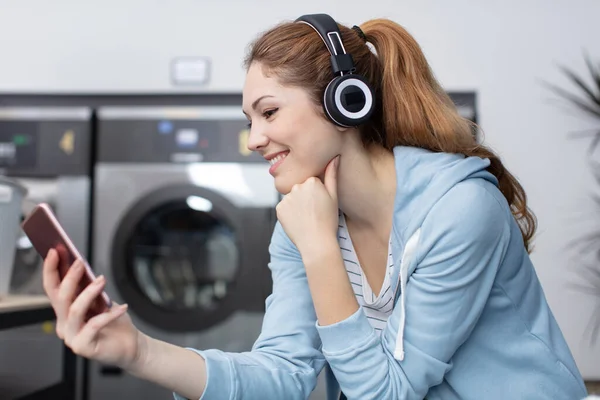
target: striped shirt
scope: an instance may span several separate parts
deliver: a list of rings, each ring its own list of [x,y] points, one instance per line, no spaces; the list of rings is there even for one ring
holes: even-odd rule
[[[338,236],[338,240],[344,261],[346,270],[357,300],[367,317],[371,325],[376,331],[378,335],[380,335],[394,306],[394,294],[391,289],[390,285],[393,266],[393,260],[391,252],[391,238],[388,250],[388,256],[386,272],[383,284],[378,296],[374,294],[361,267],[354,248],[348,231],[343,213],[339,212]]]

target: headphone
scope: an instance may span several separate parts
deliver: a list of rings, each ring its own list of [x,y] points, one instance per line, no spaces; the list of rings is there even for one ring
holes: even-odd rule
[[[369,119],[374,109],[374,93],[368,82],[363,76],[354,73],[356,68],[351,55],[346,53],[337,24],[333,18],[326,14],[311,14],[299,17],[296,22],[305,23],[316,31],[325,44],[331,55],[331,66],[335,77],[330,81],[325,90],[323,103],[326,115],[336,124],[343,127],[356,127]]]

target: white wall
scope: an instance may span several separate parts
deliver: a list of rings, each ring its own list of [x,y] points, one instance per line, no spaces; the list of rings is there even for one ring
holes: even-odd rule
[[[589,197],[592,180],[584,161],[585,140],[573,141],[566,138],[568,131],[594,127],[593,122],[570,115],[550,102],[553,97],[538,81],[543,80],[566,84],[556,67],[559,62],[585,73],[581,49],[588,48],[596,61],[600,60],[600,51],[598,47],[600,2],[589,0],[548,2],[540,0],[489,2],[461,0],[364,1],[360,0],[332,1],[305,0],[301,2],[224,0],[210,1],[106,0],[94,3],[71,0],[38,1],[30,0],[0,0],[0,92],[175,92],[184,90],[170,86],[169,63],[176,56],[209,56],[213,59],[212,81],[206,87],[191,89],[197,91],[240,91],[244,78],[241,63],[247,43],[259,32],[284,19],[292,19],[303,13],[327,12],[350,25],[375,17],[390,17],[407,27],[421,44],[439,79],[448,90],[474,89],[478,91],[480,116],[487,140],[503,157],[506,164],[522,180],[539,220],[539,230],[533,259],[551,305],[585,377],[600,379],[600,345],[591,349],[583,332],[594,305],[590,298],[570,291],[564,284],[574,279],[573,271],[578,261],[566,242],[591,227],[600,225],[600,214],[593,214]]]

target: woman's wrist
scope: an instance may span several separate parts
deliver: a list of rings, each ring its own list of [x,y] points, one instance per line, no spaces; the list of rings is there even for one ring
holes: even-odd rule
[[[123,367],[127,371],[133,375],[139,376],[139,375],[143,374],[148,359],[148,355],[150,351],[150,346],[153,339],[145,334],[138,330],[137,333],[137,342],[136,351],[134,357],[129,364]]]
[[[206,384],[206,363],[204,358],[194,351],[159,340],[138,332],[138,353],[132,362],[126,369],[128,373],[141,379],[149,381],[173,391],[186,398],[192,399],[202,397]]]
[[[337,241],[337,237],[330,237],[315,237],[313,241],[303,249],[299,249],[305,268],[310,268],[314,265],[323,265],[323,261],[329,259],[334,258],[340,254],[340,249]]]

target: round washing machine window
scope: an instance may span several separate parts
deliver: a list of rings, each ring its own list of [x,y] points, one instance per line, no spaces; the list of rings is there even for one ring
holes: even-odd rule
[[[224,221],[205,211],[193,207],[193,200],[200,202],[202,198],[198,196],[192,196],[184,201],[171,201],[150,211],[142,218],[134,229],[127,248],[127,259],[137,287],[154,305],[175,311],[200,309],[204,311],[216,311],[222,299],[226,297],[237,274],[239,254],[233,229]]]
[[[243,241],[239,232],[239,210],[226,200],[213,192],[196,187],[183,186],[163,188],[146,196],[132,206],[121,222],[113,240],[112,255],[116,287],[132,312],[151,325],[170,331],[184,331],[205,329],[225,319],[239,307],[236,289],[239,284],[240,269]]]

